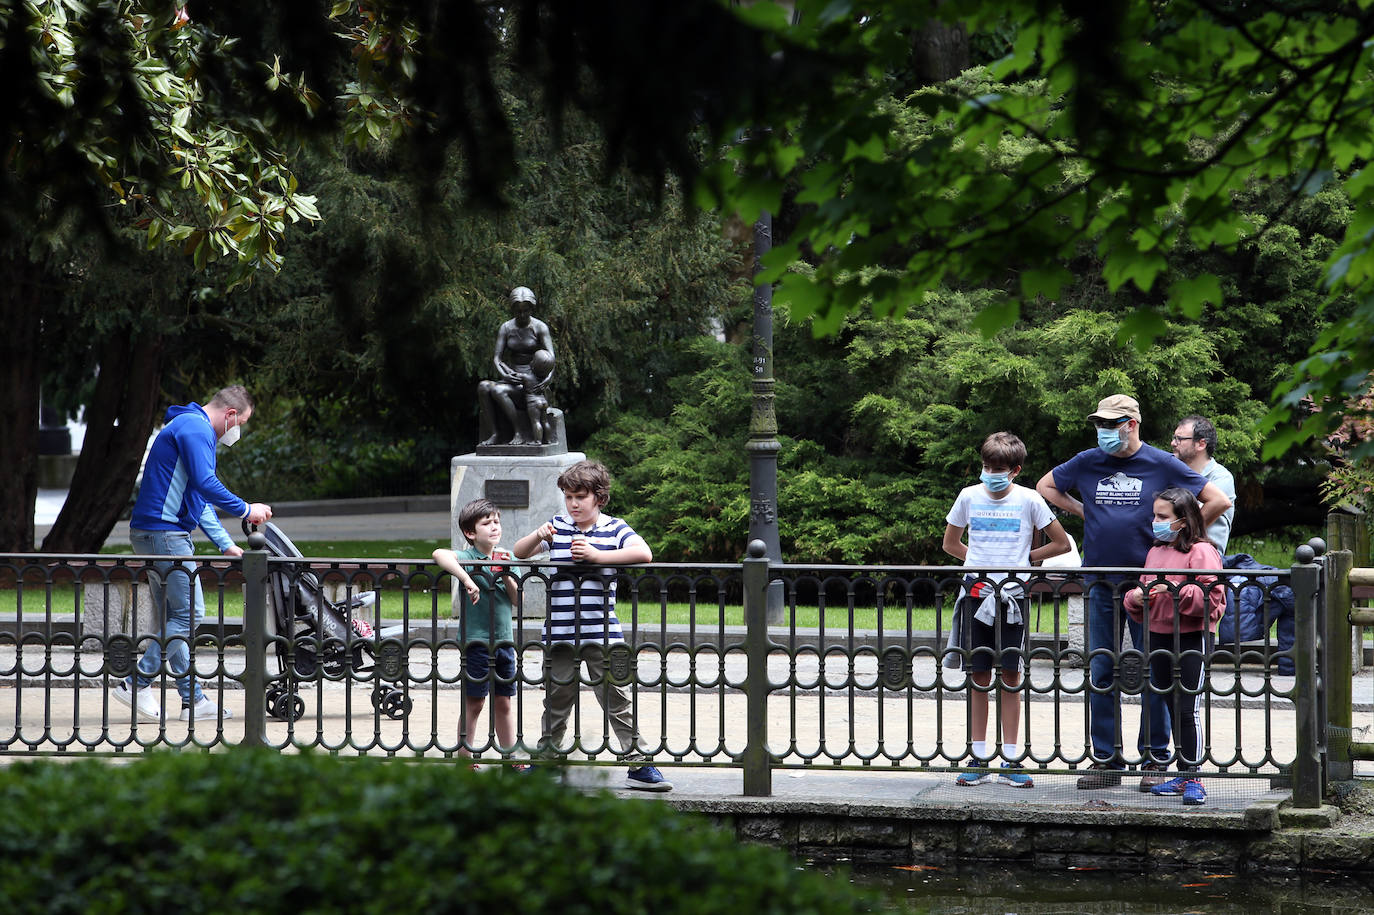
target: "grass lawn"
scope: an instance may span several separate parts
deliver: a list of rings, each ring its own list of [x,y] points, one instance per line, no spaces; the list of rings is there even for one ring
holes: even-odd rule
[[[391,560],[424,560],[427,564],[433,551],[440,544],[434,540],[332,540],[322,541],[296,542],[296,546],[305,557],[329,559],[354,559],[361,558]],[[218,556],[220,551],[212,544],[197,537],[195,541],[196,555]],[[131,546],[123,544],[103,548],[101,553],[129,555],[133,552]],[[235,539],[241,546],[245,546],[242,536]]]
[[[305,556],[312,558],[337,559],[367,558],[374,559],[427,561],[439,542],[432,539],[417,540],[384,540],[300,541],[295,544]],[[1314,536],[1323,536],[1323,532],[1318,530],[1303,531],[1296,529],[1286,529],[1276,532],[1264,532],[1234,536],[1228,545],[1227,553],[1247,553],[1262,563],[1285,569],[1292,564],[1296,547]],[[197,555],[219,555],[214,545],[197,538],[196,547]],[[107,553],[129,554],[133,551],[127,544],[102,550]]]
[[[1299,545],[1305,544],[1313,537],[1325,537],[1325,532],[1316,529],[1305,532],[1294,529],[1286,529],[1278,532],[1262,532],[1232,537],[1227,546],[1227,554],[1247,553],[1261,563],[1281,568],[1289,568],[1294,562],[1294,552]]]

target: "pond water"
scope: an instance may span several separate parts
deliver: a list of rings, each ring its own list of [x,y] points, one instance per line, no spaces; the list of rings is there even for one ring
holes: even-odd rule
[[[1162,915],[1166,913],[1207,913],[1213,915],[1366,915],[1374,910],[1374,874],[1273,878],[1206,871],[1139,874],[1093,869],[1044,870],[1012,869],[990,864],[959,869],[927,867],[863,867],[850,871],[828,870],[839,879],[849,878],[855,884],[879,890],[887,898],[887,912],[975,915],[1013,913],[1017,915],[1060,915],[1114,913]]]

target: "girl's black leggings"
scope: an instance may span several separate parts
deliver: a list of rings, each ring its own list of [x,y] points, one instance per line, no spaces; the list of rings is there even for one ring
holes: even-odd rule
[[[1205,656],[1209,650],[1210,632],[1197,631],[1174,633],[1148,633],[1150,683],[1158,695],[1151,697],[1154,701],[1166,701],[1169,707],[1171,723],[1180,770],[1196,769],[1201,762],[1203,747],[1201,704],[1202,696],[1201,690]]]

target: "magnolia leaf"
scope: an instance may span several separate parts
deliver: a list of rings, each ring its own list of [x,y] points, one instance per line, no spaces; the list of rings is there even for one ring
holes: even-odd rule
[[[1066,268],[1056,265],[1022,271],[1019,278],[1022,296],[1029,299],[1039,296],[1052,300],[1058,296],[1062,288],[1073,280],[1073,276]]]
[[[1011,298],[1004,301],[985,306],[972,320],[972,327],[985,338],[990,338],[999,332],[1013,325],[1020,316],[1021,302],[1017,299]]]
[[[1131,312],[1122,318],[1116,334],[1116,340],[1121,346],[1131,342],[1138,352],[1147,352],[1154,344],[1155,339],[1168,330],[1168,324],[1164,317],[1153,309],[1143,308]]]
[[[1194,277],[1180,279],[1171,284],[1169,292],[1169,305],[1188,317],[1195,320],[1201,317],[1205,304],[1220,305],[1222,301],[1222,293],[1219,279],[1214,274],[1202,274]]]

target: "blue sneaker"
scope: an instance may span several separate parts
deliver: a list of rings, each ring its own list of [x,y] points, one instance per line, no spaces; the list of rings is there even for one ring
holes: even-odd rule
[[[666,792],[673,790],[673,785],[665,779],[661,772],[651,764],[628,769],[625,786],[631,789],[656,792]]]
[[[1206,792],[1200,781],[1196,778],[1187,780],[1182,791],[1184,805],[1204,805],[1206,797]]]
[[[1185,784],[1191,780],[1186,777],[1177,777],[1155,786],[1150,789],[1150,793],[1155,796],[1176,796],[1184,794],[1184,790]]]
[[[1032,788],[1034,784],[1032,777],[1010,763],[1004,762],[998,775],[999,782],[1015,788]]]
[[[955,784],[962,787],[970,787],[989,782],[994,778],[993,773],[987,769],[975,769],[975,770],[962,773],[956,777]]]

